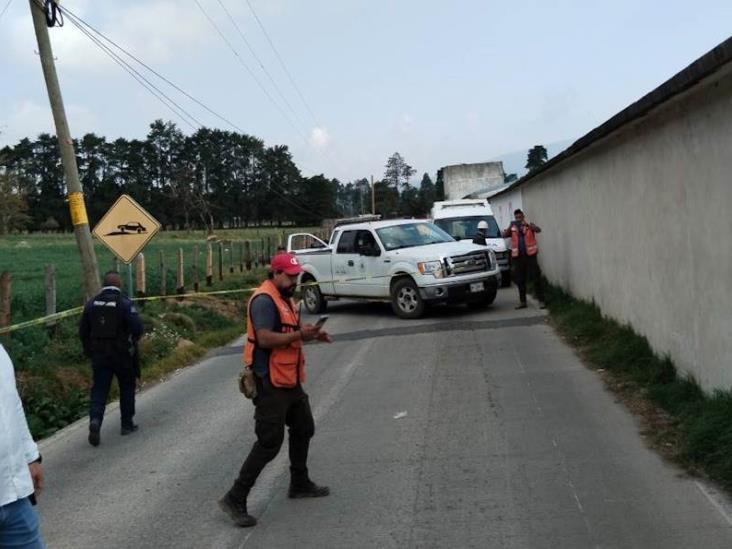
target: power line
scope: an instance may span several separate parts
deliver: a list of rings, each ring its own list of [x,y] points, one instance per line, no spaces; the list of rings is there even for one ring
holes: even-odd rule
[[[214,111],[202,102],[181,88],[169,79],[151,67],[111,39],[95,28],[89,23],[69,10],[68,8],[64,8],[64,12],[68,13],[71,17],[85,26],[97,35],[123,53],[182,94],[186,97],[200,106],[217,118],[227,124],[241,133],[246,133],[242,129],[225,117]]]
[[[268,99],[282,116],[303,139],[307,142],[307,138],[302,133],[300,129],[295,125],[287,114],[275,100],[263,85],[256,75],[241,57],[236,49],[226,37],[215,22],[205,10],[198,0],[194,0],[199,9],[220,37],[232,52],[239,62],[245,69],[257,84]]]
[[[270,37],[269,34],[258,16],[251,3],[250,0],[246,0],[249,8],[277,58],[281,66],[297,93],[299,97],[305,106],[317,127],[320,127],[318,120],[296,83],[294,79]]]
[[[8,1],[3,9],[0,13],[0,18],[2,18],[5,13],[13,1],[14,0],[8,0]]]
[[[170,110],[180,119],[194,130],[199,129],[195,126],[202,127],[202,123],[158,88],[143,75],[131,66],[107,46],[105,45],[82,26],[71,16],[70,18],[73,24],[86,36],[116,63]],[[193,121],[196,125],[192,124],[189,119]]]
[[[275,90],[284,103],[292,113],[298,123],[302,123],[295,110],[285,96],[270,73],[266,68],[264,64],[244,34],[239,25],[221,0],[216,0],[225,13],[231,23],[264,73],[268,78]]]
[[[259,17],[250,0],[247,0],[248,7],[278,60],[280,65],[312,119],[316,127],[321,128],[323,127],[296,82],[270,36],[263,23]],[[321,151],[314,147],[317,153],[324,157],[327,156],[333,162],[342,168],[343,166],[340,161],[340,158],[330,150]]]

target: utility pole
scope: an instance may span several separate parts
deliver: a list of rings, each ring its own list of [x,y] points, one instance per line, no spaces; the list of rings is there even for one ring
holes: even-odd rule
[[[373,175],[371,175],[371,190],[372,198],[372,214],[376,215],[375,214],[375,188]]]
[[[46,21],[44,13],[37,0],[29,0],[39,54],[55,125],[68,194],[69,209],[82,264],[84,293],[87,299],[96,294],[100,288],[98,267],[84,201],[83,191],[79,177],[73,144],[65,112]]]

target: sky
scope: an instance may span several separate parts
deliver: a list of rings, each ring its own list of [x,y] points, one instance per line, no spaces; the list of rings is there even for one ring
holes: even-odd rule
[[[267,145],[287,144],[305,176],[320,173],[346,181],[383,174],[387,158],[397,150],[417,171],[416,179],[445,165],[512,157],[538,143],[557,152],[662,83],[731,35],[732,4],[729,0],[583,1],[403,0],[250,0],[253,12],[245,0],[64,0],[62,4],[245,132],[264,139]],[[71,129],[75,137],[91,131],[109,138],[144,138],[153,119],[173,120],[186,133],[193,132],[67,21],[65,27],[49,29]],[[13,0],[0,20],[0,147],[53,129],[27,0]],[[176,92],[160,86],[206,127],[232,128]],[[294,86],[252,14],[257,13],[292,78]],[[222,7],[226,7],[258,58],[253,56]],[[233,47],[234,54],[197,5],[197,1]],[[8,1],[0,0],[0,12]]]

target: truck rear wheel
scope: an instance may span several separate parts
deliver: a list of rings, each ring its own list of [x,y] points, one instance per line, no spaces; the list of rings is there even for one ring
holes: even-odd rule
[[[425,306],[425,302],[421,297],[417,286],[414,281],[410,278],[405,277],[397,280],[393,285],[391,291],[391,301],[392,309],[398,317],[405,319],[414,319],[419,318],[424,314]]]
[[[327,301],[326,301],[314,279],[309,278],[303,281],[305,283],[312,284],[305,287],[303,293],[303,299],[305,306],[309,313],[314,314],[320,314],[325,312],[327,308]]]

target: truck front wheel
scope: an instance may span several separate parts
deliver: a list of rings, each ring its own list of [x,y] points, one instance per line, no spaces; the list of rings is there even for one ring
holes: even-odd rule
[[[327,303],[318,286],[312,278],[302,281],[310,285],[304,287],[303,299],[305,306],[309,313],[314,314],[320,314],[325,312],[327,308]]]
[[[391,293],[391,302],[392,308],[396,315],[404,319],[414,319],[419,318],[423,315],[425,308],[425,302],[421,297],[417,286],[413,280],[405,277],[397,280],[392,286]]]

